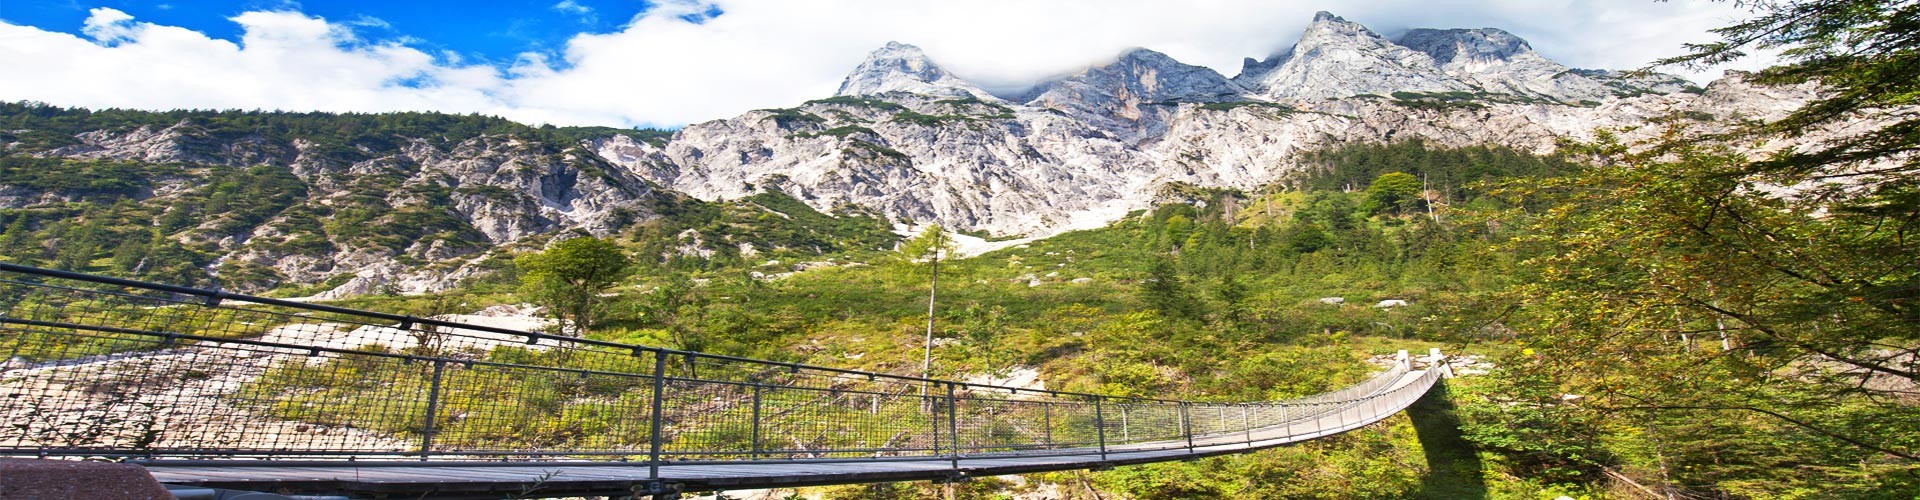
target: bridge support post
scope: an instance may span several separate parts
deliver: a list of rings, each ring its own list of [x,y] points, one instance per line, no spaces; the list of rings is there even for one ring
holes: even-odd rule
[[[1051,418],[1051,402],[1042,402],[1043,412],[1043,442],[1046,449],[1053,449]]]
[[[1242,417],[1244,434],[1243,434],[1246,447],[1251,448],[1252,442],[1252,427],[1250,411],[1251,407],[1246,405],[1242,405]]]
[[[1284,425],[1281,429],[1283,438],[1289,438],[1294,434],[1293,429],[1294,423],[1288,410],[1289,406],[1285,404],[1276,405],[1279,416],[1278,424]]]
[[[760,457],[761,446],[762,386],[756,383],[752,387],[752,431],[750,439],[750,459],[756,460]]]
[[[1179,405],[1179,411],[1180,423],[1186,442],[1189,453],[1194,452],[1194,442],[1189,409],[1189,403],[1182,401]]]
[[[947,383],[948,418],[949,436],[951,443],[951,463],[953,469],[958,470],[958,462],[961,454],[958,446],[957,429],[957,400],[955,390],[955,384]]]
[[[1107,460],[1107,449],[1102,400],[1105,398],[1095,397],[1094,400],[1096,412],[1096,426],[1100,455],[1103,462]]]
[[[1453,373],[1449,364],[1446,363],[1439,348],[1430,348],[1429,370],[1438,369],[1443,377],[1448,378],[1453,378]]]
[[[425,422],[423,428],[420,458],[423,462],[428,459],[432,451],[433,439],[436,432],[437,407],[441,388],[445,361],[437,359],[433,362],[433,367],[425,415]]]
[[[649,478],[657,481],[660,477],[660,467],[663,438],[663,395],[665,388],[665,370],[667,359],[667,353],[663,350],[656,350],[653,374],[653,391],[651,403],[650,428]]]

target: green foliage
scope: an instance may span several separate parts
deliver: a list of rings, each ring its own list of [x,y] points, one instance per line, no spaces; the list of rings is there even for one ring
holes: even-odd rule
[[[987,115],[971,114],[969,116],[983,119],[1008,120],[1015,118],[1013,109],[1002,104],[986,102],[974,97],[968,97],[935,101],[934,104],[950,106],[963,114],[967,111],[977,108],[984,108],[992,113]]]
[[[1509,94],[1474,91],[1418,92],[1397,91],[1390,93],[1394,103],[1401,106],[1419,109],[1447,110],[1452,109],[1484,109],[1486,103],[1519,103],[1523,104],[1546,103],[1556,103],[1549,100]]]
[[[1173,462],[1121,468],[1097,475],[1098,485],[1130,498],[1171,498],[1194,499],[1232,498],[1253,499],[1278,498],[1448,498],[1427,492],[1421,479],[1433,471],[1408,419],[1399,415],[1367,429],[1263,452],[1189,462]]]
[[[969,117],[958,115],[930,115],[919,113],[909,110],[903,110],[895,113],[890,121],[930,127],[937,127],[949,122],[960,122],[971,121]]]
[[[1477,186],[1484,181],[1509,178],[1527,178],[1573,171],[1573,165],[1564,158],[1535,156],[1499,146],[1471,146],[1460,148],[1434,148],[1419,140],[1386,144],[1355,144],[1303,154],[1302,163],[1311,166],[1303,175],[1288,182],[1300,189],[1322,191],[1359,189],[1388,172],[1402,172],[1426,179],[1440,197],[1449,200],[1470,200],[1485,195]]]
[[[902,162],[911,161],[911,157],[904,153],[886,146],[864,140],[854,139],[847,142],[849,147],[842,151],[851,154],[859,154],[858,151],[865,151]]]
[[[1140,298],[1150,307],[1164,315],[1177,318],[1197,318],[1200,314],[1196,302],[1175,270],[1172,262],[1161,260],[1153,263],[1146,276],[1141,282]]]
[[[928,260],[937,259],[950,253],[955,247],[952,239],[944,228],[937,224],[926,226],[918,235],[901,246],[899,252],[902,257],[911,260]]]
[[[1524,476],[1555,483],[1593,482],[1608,459],[1595,445],[1601,430],[1598,416],[1580,411],[1577,400],[1564,398],[1560,385],[1545,374],[1523,368],[1504,368],[1483,381],[1452,393],[1460,407],[1461,429],[1464,438],[1483,449],[1503,454],[1513,471]],[[1520,355],[1499,360],[1502,366],[1523,365],[1534,361]]]
[[[770,112],[764,119],[773,120],[778,127],[789,130],[797,125],[814,125],[826,123],[826,119],[817,115],[797,109],[786,108],[780,109],[760,110]]]
[[[539,128],[541,138],[558,143],[575,144],[590,140],[618,136],[625,136],[640,142],[647,143],[657,147],[664,147],[676,132],[671,130],[644,128],[635,128],[627,129],[607,127],[583,126],[559,127],[548,125]]]
[[[604,302],[599,296],[631,273],[632,262],[623,250],[608,241],[591,237],[577,237],[562,241],[539,253],[522,256],[516,262],[523,271],[523,292],[529,300],[545,308],[558,319],[563,333],[572,336],[583,336],[592,330],[604,308]]]
[[[838,137],[845,137],[856,134],[877,135],[871,128],[855,125],[848,125],[836,127],[818,132],[814,132],[794,134],[795,138],[810,138],[823,136]]]
[[[807,101],[806,105],[838,105],[866,107],[886,111],[897,111],[906,110],[904,106],[882,100],[859,96],[836,96],[830,98]]]
[[[1212,111],[1227,111],[1244,107],[1252,107],[1270,109],[1283,114],[1289,114],[1297,111],[1289,106],[1282,104],[1263,101],[1224,101],[1206,103],[1199,105],[1201,109]]]
[[[839,255],[858,257],[890,250],[901,238],[891,232],[891,225],[872,211],[857,206],[843,206],[830,214],[817,211],[792,195],[770,188],[741,200],[713,203],[689,200],[662,209],[664,217],[638,226],[631,236],[641,266],[678,271],[713,270],[750,264],[749,259],[793,261]],[[711,255],[705,258],[684,251],[697,239]]]
[[[1366,188],[1367,202],[1365,210],[1371,213],[1390,211],[1396,214],[1402,214],[1419,206],[1424,201],[1421,197],[1422,188],[1421,181],[1412,175],[1402,172],[1389,172],[1378,177]]]
[[[261,264],[292,256],[325,257],[339,251],[362,250],[417,267],[424,249],[468,255],[484,251],[489,239],[456,211],[456,196],[482,196],[510,203],[531,203],[519,194],[497,187],[467,184],[454,191],[448,179],[420,178],[417,165],[395,159],[403,147],[420,143],[443,148],[491,134],[513,136],[529,152],[558,160],[582,141],[619,134],[658,143],[671,134],[665,131],[580,127],[529,127],[497,118],[424,113],[351,114],[214,111],[150,111],[66,109],[35,103],[0,103],[0,120],[17,140],[0,159],[0,185],[27,193],[33,204],[14,209],[0,209],[0,255],[26,263],[184,284],[211,284],[214,278],[234,290],[257,292],[288,284],[278,271]],[[70,143],[74,134],[92,131],[123,133],[143,127],[177,134],[184,162],[167,164],[41,158],[33,155]],[[584,175],[609,175],[610,166],[587,159],[571,162]],[[346,193],[323,200],[310,199],[308,181]],[[373,158],[384,158],[364,171],[336,167]],[[289,166],[296,154],[304,159],[299,176]]]
[[[1677,120],[1648,144],[1624,145],[1607,136],[1575,148],[1597,165],[1553,179],[1507,184],[1497,194],[1531,207],[1486,211],[1481,217],[1523,231],[1506,249],[1526,259],[1520,283],[1500,293],[1498,322],[1537,350],[1537,359],[1509,361],[1501,392],[1533,396],[1532,406],[1492,400],[1467,410],[1476,438],[1520,464],[1578,463],[1585,470],[1632,478],[1675,496],[1751,498],[1907,498],[1920,487],[1920,429],[1910,388],[1920,378],[1909,358],[1920,346],[1912,292],[1920,279],[1914,240],[1906,235],[1920,210],[1920,181],[1916,181],[1914,97],[1920,8],[1910,1],[1815,0],[1754,4],[1756,17],[1717,31],[1724,38],[1666,63],[1718,64],[1753,48],[1783,49],[1785,64],[1759,72],[1752,80],[1764,84],[1823,83],[1822,97],[1777,121],[1757,124],[1703,141]],[[1873,130],[1824,139],[1807,148],[1787,148],[1758,160],[1712,140],[1756,142],[1842,124],[1875,123]]]
[[[109,201],[138,195],[140,190],[151,187],[149,183],[156,179],[180,175],[181,169],[176,165],[160,165],[107,161],[87,161],[10,155],[0,157],[0,184],[16,186],[34,190],[65,193]]]
[[[1920,443],[1920,425],[1852,425],[1867,415],[1912,410],[1912,403],[1875,396],[1869,378],[1914,379],[1914,374],[1886,356],[1920,346],[1920,333],[1907,318],[1898,290],[1920,278],[1920,267],[1905,256],[1920,250],[1887,232],[1881,216],[1843,210],[1815,216],[1814,206],[1767,190],[1748,189],[1754,182],[1742,176],[1746,155],[1682,142],[1640,154],[1603,142],[1588,149],[1614,160],[1565,177],[1509,184],[1498,194],[1529,199],[1547,210],[1510,209],[1485,215],[1526,231],[1506,248],[1527,260],[1517,285],[1501,293],[1506,324],[1540,352],[1544,362],[1520,366],[1505,379],[1552,376],[1558,383],[1547,390],[1581,395],[1581,401],[1556,417],[1509,413],[1489,419],[1488,428],[1537,429],[1539,433],[1601,436],[1591,443],[1555,445],[1554,453],[1584,455],[1589,469],[1612,467],[1647,469],[1677,489],[1756,496],[1798,496],[1796,482],[1776,475],[1785,461],[1820,464],[1837,474],[1822,480],[1831,488],[1878,488],[1846,474],[1878,476],[1914,469],[1910,456]],[[1653,430],[1580,430],[1575,422],[1603,417],[1613,423],[1636,422]],[[1665,466],[1618,453],[1605,439],[1634,443]],[[1737,426],[1674,423],[1682,414],[1693,420],[1741,419]],[[1522,463],[1543,450],[1504,447]],[[1710,460],[1691,470],[1674,470],[1673,463]],[[1745,443],[1733,448],[1707,445],[1715,441]],[[1739,450],[1774,450],[1749,455]],[[1485,443],[1512,446],[1496,438]]]
[[[644,141],[656,141],[669,132],[654,130],[634,130],[593,127],[535,128],[497,117],[413,112],[367,113],[347,113],[209,110],[138,111],[140,110],[64,108],[33,102],[0,102],[0,129],[12,130],[19,151],[41,151],[73,144],[75,134],[95,130],[122,130],[143,127],[164,128],[182,125],[190,143],[209,147],[191,152],[212,154],[216,145],[249,138],[260,138],[272,143],[282,143],[298,138],[311,142],[315,156],[351,162],[366,158],[369,153],[393,152],[406,144],[401,138],[418,138],[443,146],[485,135],[513,134],[566,143],[615,134],[629,135]]]

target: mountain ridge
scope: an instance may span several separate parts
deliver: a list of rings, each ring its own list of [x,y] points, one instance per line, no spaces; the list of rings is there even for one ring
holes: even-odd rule
[[[569,234],[631,233],[674,214],[707,213],[734,202],[774,192],[821,214],[858,213],[902,228],[933,223],[978,234],[1039,237],[1103,224],[1155,203],[1160,187],[1174,184],[1248,190],[1283,181],[1301,168],[1300,153],[1356,142],[1381,143],[1417,139],[1439,146],[1496,145],[1546,155],[1565,139],[1583,140],[1600,128],[1623,129],[1631,140],[1654,118],[1685,114],[1709,131],[1742,118],[1774,116],[1811,97],[1811,88],[1760,89],[1732,77],[1700,89],[1663,84],[1661,78],[1565,68],[1534,54],[1527,43],[1500,30],[1415,30],[1411,49],[1331,14],[1323,14],[1293,48],[1231,78],[1148,49],[1129,49],[1109,61],[1042,83],[1026,98],[993,95],[943,69],[917,47],[893,41],[849,73],[834,97],[690,125],[672,133],[538,128],[498,120],[440,115],[294,115],[150,113],[135,121],[109,111],[46,113],[16,106],[0,117],[0,158],[56,162],[57,168],[113,170],[118,163],[144,165],[133,189],[113,192],[133,209],[94,206],[97,216],[157,220],[208,212],[225,187],[253,171],[285,187],[253,216],[211,218],[200,227],[115,236],[197,251],[193,264],[256,287],[325,281],[341,293],[440,290],[499,268],[500,248],[543,242]],[[35,186],[29,174],[0,176],[0,214],[37,235],[51,235],[88,195],[59,185]],[[752,255],[781,244],[692,229],[661,237],[669,255]],[[1426,86],[1400,88],[1373,80],[1342,91],[1329,76],[1343,60],[1361,66],[1400,61]],[[1597,99],[1549,98],[1567,82],[1583,82]],[[760,208],[725,208],[750,218]],[[1269,80],[1275,72],[1312,78]],[[1515,93],[1488,92],[1497,83]]]

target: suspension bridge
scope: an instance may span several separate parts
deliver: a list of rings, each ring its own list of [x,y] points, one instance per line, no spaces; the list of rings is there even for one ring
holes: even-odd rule
[[[1420,400],[1448,369],[1438,351],[1414,360],[1403,351],[1391,367],[1358,384],[1314,396],[1278,401],[1227,403],[1112,396],[966,383],[680,351],[420,317],[406,316],[0,263],[0,409],[9,425],[0,429],[0,456],[105,460],[138,464],[176,492],[229,490],[361,498],[473,498],[589,496],[673,498],[685,492],[914,480],[961,481],[971,477],[1110,467],[1239,453],[1324,437],[1373,424]]]

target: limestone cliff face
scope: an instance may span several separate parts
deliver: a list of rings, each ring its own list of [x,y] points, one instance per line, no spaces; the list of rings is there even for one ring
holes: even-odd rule
[[[1024,100],[1027,106],[1054,110],[1087,120],[1090,124],[1129,140],[1140,140],[1163,134],[1167,120],[1177,109],[1177,103],[1236,101],[1244,98],[1246,90],[1211,69],[1185,64],[1158,52],[1136,48],[1126,52],[1113,62],[1087,69],[1068,77],[1046,82],[1032,90],[1034,97]]]
[[[1101,224],[1152,203],[1152,195],[1167,182],[1246,188],[1276,182],[1297,169],[1298,153],[1356,141],[1375,142],[1420,139],[1439,146],[1494,144],[1540,153],[1551,152],[1562,138],[1588,139],[1595,129],[1627,129],[1676,112],[1714,119],[1694,126],[1712,129],[1740,114],[1758,115],[1790,109],[1810,97],[1810,89],[1758,91],[1736,78],[1697,90],[1660,77],[1570,69],[1538,55],[1524,40],[1499,30],[1416,30],[1397,43],[1331,14],[1321,13],[1291,50],[1265,62],[1249,60],[1247,71],[1233,79],[1143,48],[1036,87],[1024,95],[985,97],[908,46],[889,43],[847,77],[841,97],[687,126],[663,148],[619,138],[592,143],[597,154],[652,182],[701,199],[735,199],[772,187],[793,194],[822,211],[848,204],[874,208],[899,222],[937,222],[956,228],[1004,234],[1042,235]]]
[[[571,228],[601,235],[657,216],[656,206],[678,195],[661,191],[628,168],[618,166],[581,147],[505,135],[483,135],[444,145],[425,138],[395,138],[392,149],[330,149],[302,139],[271,140],[258,136],[213,138],[197,123],[187,120],[165,127],[144,126],[127,130],[101,129],[76,134],[74,144],[33,154],[38,156],[183,165],[179,177],[152,180],[156,187],[140,201],[162,207],[194,196],[217,169],[282,168],[296,179],[271,194],[291,197],[291,203],[258,223],[237,224],[219,212],[202,214],[199,226],[180,237],[186,242],[207,245],[218,254],[216,265],[238,262],[273,270],[287,282],[311,283],[349,272],[358,276],[355,287],[373,291],[390,285],[400,291],[441,290],[479,271],[472,266],[493,247]],[[14,188],[0,198],[0,207],[27,208],[65,201],[58,194]],[[246,286],[272,286],[271,280]],[[352,224],[328,224],[345,219]]]

